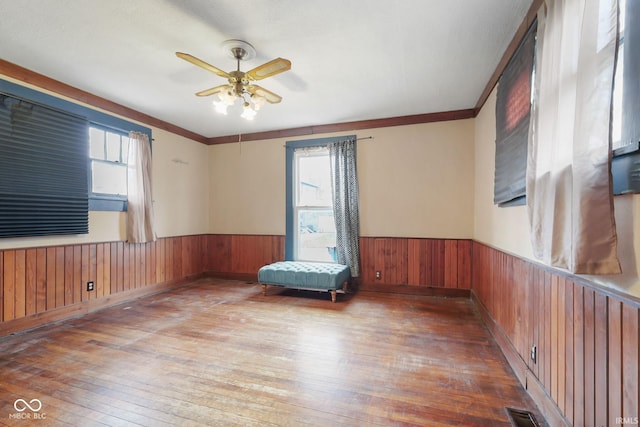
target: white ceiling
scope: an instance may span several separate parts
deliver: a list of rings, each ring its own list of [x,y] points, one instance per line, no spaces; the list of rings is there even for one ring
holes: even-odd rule
[[[0,0],[0,58],[99,96],[207,137],[212,137],[473,108],[530,6],[531,0],[108,0]],[[224,79],[177,58],[175,51],[187,52],[226,71],[235,69],[235,63],[220,46],[226,39],[242,39],[252,44],[258,53],[255,59],[240,64],[244,72],[279,56],[291,60],[292,70],[261,81],[260,85],[282,96],[282,103],[263,107],[254,121],[249,122],[239,117],[241,110],[239,104],[225,116],[215,114],[210,98],[195,97],[194,92],[226,83]]]

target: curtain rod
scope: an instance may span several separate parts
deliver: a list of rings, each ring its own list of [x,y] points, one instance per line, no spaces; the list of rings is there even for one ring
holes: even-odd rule
[[[372,140],[375,138],[372,136],[365,136],[367,137],[356,138],[356,141],[365,140]],[[323,147],[326,145],[324,144],[321,144],[317,145],[309,145],[302,148],[308,148]],[[286,144],[282,146],[286,148],[294,148],[292,147],[288,147]]]

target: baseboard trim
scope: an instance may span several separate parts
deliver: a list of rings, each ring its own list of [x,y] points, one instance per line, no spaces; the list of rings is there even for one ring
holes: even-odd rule
[[[56,309],[0,323],[0,338],[13,334],[25,332],[60,321],[77,317],[102,309],[144,297],[160,293],[183,286],[204,276],[204,274],[199,274],[179,279],[150,285],[99,298],[92,299]]]
[[[223,279],[229,280],[250,281],[257,282],[258,278],[257,273],[244,273],[222,272],[216,272],[210,271],[204,274],[208,277]]]
[[[560,410],[553,400],[546,392],[543,385],[538,380],[517,351],[508,337],[492,317],[489,312],[472,289],[471,293],[471,299],[478,310],[484,323],[492,335],[512,369],[515,375],[532,398],[539,410],[545,418],[548,425],[553,426],[570,427],[571,425],[564,417]]]
[[[381,292],[413,295],[430,296],[461,298],[469,298],[471,291],[469,289],[434,287],[403,285],[390,285],[370,283],[361,283],[358,287],[359,291]]]

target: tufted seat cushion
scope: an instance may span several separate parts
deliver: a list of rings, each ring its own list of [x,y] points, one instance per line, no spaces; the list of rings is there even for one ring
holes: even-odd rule
[[[258,281],[262,284],[272,285],[296,288],[301,288],[323,290],[333,290],[340,289],[345,281],[348,281],[350,277],[350,268],[344,265],[331,263],[286,261],[282,261],[267,265],[259,269],[258,276]]]

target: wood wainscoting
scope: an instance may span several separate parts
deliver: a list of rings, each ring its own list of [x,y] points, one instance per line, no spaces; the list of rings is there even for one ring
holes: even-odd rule
[[[449,239],[360,237],[361,275],[360,282],[365,286],[373,286],[382,288],[400,285],[456,289],[471,289],[471,253],[472,241],[467,239]],[[217,234],[208,236],[208,259],[210,272],[220,277],[256,280],[258,268],[273,262],[284,260],[285,237],[281,235],[223,235]],[[376,277],[376,272],[380,272],[380,278]]]
[[[639,393],[640,301],[591,285],[576,277],[559,273],[479,243],[473,242],[472,294],[502,350],[520,380],[530,393],[551,425],[576,425],[611,426],[624,424],[619,418],[637,422],[639,414]],[[535,344],[537,354],[534,362],[531,350]]]
[[[368,237],[360,237],[360,243],[362,275],[362,285],[381,285],[381,287],[392,285],[406,285],[424,287],[455,289],[471,289],[472,241],[467,239],[392,238]]]
[[[206,246],[208,242],[205,235],[161,238],[152,243],[134,244],[123,242],[96,243],[61,246],[0,250],[0,336],[34,327],[64,318],[80,314],[122,301],[156,292],[178,285],[207,271]],[[88,281],[94,281],[94,291],[87,292]]]
[[[214,234],[208,236],[208,271],[218,277],[252,280],[257,280],[257,273],[260,267],[275,262],[284,260],[285,248],[285,235],[258,235]]]

